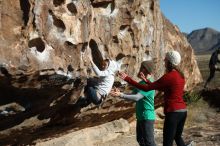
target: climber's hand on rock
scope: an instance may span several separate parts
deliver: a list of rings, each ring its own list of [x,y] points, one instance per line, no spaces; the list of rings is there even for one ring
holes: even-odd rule
[[[120,78],[124,80],[128,75],[127,74],[123,72],[119,72],[118,75]]]

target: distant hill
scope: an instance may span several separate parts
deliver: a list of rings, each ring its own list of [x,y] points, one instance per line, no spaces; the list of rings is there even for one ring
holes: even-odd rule
[[[220,32],[215,30],[211,28],[203,28],[205,29],[200,29],[192,31],[191,33],[187,35],[187,38],[189,42],[193,48],[196,54],[197,53],[202,53],[213,52],[216,48],[220,47]]]

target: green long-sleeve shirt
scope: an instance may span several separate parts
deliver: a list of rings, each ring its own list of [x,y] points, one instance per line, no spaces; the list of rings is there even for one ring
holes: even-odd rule
[[[136,116],[137,120],[155,120],[154,101],[155,91],[155,90],[148,91],[146,92],[142,90],[136,89],[133,92],[137,94],[127,95],[129,94],[122,94],[122,96],[121,97],[125,99],[136,101]],[[143,81],[142,81],[138,83],[145,84],[145,82]],[[153,80],[151,77],[150,81],[152,82]]]

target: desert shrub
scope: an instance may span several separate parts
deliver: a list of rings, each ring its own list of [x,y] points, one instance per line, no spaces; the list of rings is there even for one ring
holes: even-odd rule
[[[200,93],[194,92],[190,92],[188,91],[184,93],[183,98],[184,100],[187,104],[188,105],[192,103],[197,102],[202,96],[201,97]]]

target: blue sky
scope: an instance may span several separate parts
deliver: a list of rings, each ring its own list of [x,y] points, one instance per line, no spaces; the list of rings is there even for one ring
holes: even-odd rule
[[[203,28],[208,27],[212,28],[218,31],[220,31],[220,0],[160,0],[160,4],[161,10],[166,17],[167,18],[174,24],[178,26],[182,32],[190,33],[190,32],[194,30]]]

